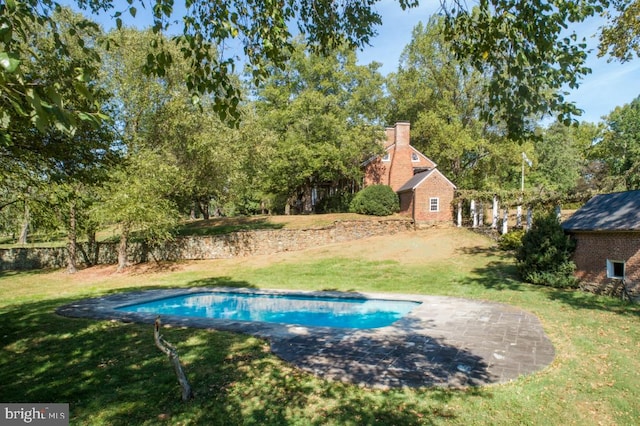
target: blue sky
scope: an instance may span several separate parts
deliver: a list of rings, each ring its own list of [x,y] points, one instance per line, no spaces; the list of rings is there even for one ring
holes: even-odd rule
[[[617,106],[627,104],[640,95],[640,58],[624,64],[617,62],[608,62],[607,58],[598,58],[594,51],[598,40],[593,36],[600,25],[600,20],[594,19],[579,25],[575,29],[579,36],[586,37],[589,45],[593,50],[588,59],[587,65],[592,69],[592,73],[583,79],[578,89],[570,91],[568,98],[584,111],[579,120],[597,123]],[[376,7],[383,20],[382,26],[377,28],[378,36],[371,39],[370,46],[358,53],[359,62],[364,64],[375,61],[382,64],[381,73],[386,74],[397,71],[398,61],[403,49],[410,41],[413,28],[420,22],[426,22],[433,13],[437,13],[440,6],[439,0],[422,0],[420,8],[403,11],[398,4],[398,0],[381,0]],[[122,15],[126,24],[141,26],[145,26],[145,11],[139,9],[137,20],[126,19],[128,14]],[[104,15],[95,19],[107,29],[113,26],[113,20]],[[114,0],[116,4],[126,5],[126,1]]]

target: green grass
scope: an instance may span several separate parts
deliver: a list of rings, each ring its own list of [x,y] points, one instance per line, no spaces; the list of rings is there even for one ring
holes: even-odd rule
[[[282,229],[285,225],[281,223],[274,223],[269,221],[268,217],[250,218],[239,217],[231,219],[221,220],[211,219],[213,220],[201,220],[184,223],[178,227],[176,234],[180,236],[201,236],[222,235],[240,231],[271,229]]]
[[[540,424],[549,425],[635,425],[640,415],[640,308],[612,299],[588,294],[526,285],[516,280],[513,261],[490,248],[483,239],[477,246],[460,248],[454,257],[417,264],[403,264],[394,259],[374,261],[356,256],[346,244],[309,258],[280,256],[268,262],[215,261],[176,265],[163,265],[152,272],[69,276],[62,272],[0,272],[0,402],[69,402],[73,425],[201,424],[206,425],[359,425],[366,424],[395,425],[433,424],[492,425]],[[54,313],[56,307],[80,298],[146,287],[218,285],[319,290],[379,291],[460,296],[512,304],[538,315],[556,349],[556,360],[542,371],[506,384],[464,390],[420,389],[371,390],[323,380],[301,372],[270,354],[267,343],[252,337],[221,332],[176,328],[164,329],[163,336],[177,347],[197,398],[182,404],[176,378],[166,357],[154,346],[151,326],[116,322],[62,318]]]

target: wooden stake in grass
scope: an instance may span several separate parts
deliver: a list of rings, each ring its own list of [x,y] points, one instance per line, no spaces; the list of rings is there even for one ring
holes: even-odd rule
[[[161,322],[158,316],[155,322],[154,335],[155,344],[161,351],[167,355],[174,368],[176,375],[182,391],[182,400],[187,401],[195,397],[186,376],[182,368],[176,349],[165,340],[164,340],[160,334],[160,328]]]

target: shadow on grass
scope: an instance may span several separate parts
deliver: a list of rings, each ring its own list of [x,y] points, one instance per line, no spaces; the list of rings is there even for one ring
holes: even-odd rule
[[[162,333],[164,338],[176,346],[196,396],[190,403],[181,403],[178,383],[169,362],[153,343],[153,327],[149,325],[62,317],[54,314],[56,307],[75,301],[69,298],[23,303],[0,309],[0,402],[49,402],[70,403],[71,424],[106,424],[110,425],[165,424],[225,425],[244,424],[278,425],[295,423],[317,425],[329,423],[342,424],[431,424],[456,415],[446,407],[446,402],[459,393],[440,389],[420,390],[371,391],[352,386],[322,380],[294,368],[270,353],[268,342],[241,334],[184,328],[165,328]],[[245,282],[234,282],[224,277],[192,281],[188,286],[251,286]],[[131,287],[117,292],[148,289]],[[485,395],[484,391],[477,390],[473,395]]]
[[[630,303],[614,297],[598,295],[576,289],[561,289],[525,283],[521,281],[514,262],[512,253],[500,251],[494,248],[472,248],[460,248],[459,253],[490,257],[497,257],[497,260],[488,262],[485,266],[474,269],[470,275],[458,282],[462,284],[478,284],[493,290],[504,290],[521,291],[534,289],[542,293],[551,300],[560,302],[575,309],[600,310],[627,315],[640,316],[640,305]]]
[[[547,288],[548,297],[552,300],[557,301],[576,309],[602,310],[603,311],[611,312],[625,316],[631,316],[640,317],[640,305],[631,303],[611,296],[598,295],[579,290],[567,290]]]
[[[457,250],[457,253],[472,256],[479,256],[489,258],[495,258],[495,260],[491,260],[479,267],[472,270],[470,274],[459,281],[460,284],[478,284],[483,286],[488,289],[497,290],[505,290],[522,291],[524,284],[520,281],[516,266],[513,261],[513,255],[507,252],[501,251],[495,248],[475,247],[464,247]]]

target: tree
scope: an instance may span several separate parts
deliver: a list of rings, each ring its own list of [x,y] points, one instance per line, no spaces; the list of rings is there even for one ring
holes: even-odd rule
[[[241,1],[223,0],[213,5],[207,0],[190,0],[185,2],[184,16],[176,16],[173,0],[130,0],[125,8],[115,10],[112,15],[119,30],[122,26],[122,14],[126,13],[135,17],[140,6],[152,12],[152,29],[155,34],[166,32],[177,17],[182,19],[183,31],[172,40],[182,45],[180,55],[188,60],[189,70],[183,77],[195,100],[202,95],[213,94],[215,109],[223,119],[235,120],[240,116],[237,107],[241,92],[231,76],[235,68],[235,54],[226,54],[222,48],[227,40],[240,40],[253,79],[258,82],[267,75],[266,62],[283,63],[292,48],[290,22],[296,22],[298,32],[305,35],[310,45],[319,50],[329,50],[345,42],[353,47],[365,45],[374,33],[373,26],[380,23],[380,15],[371,7],[371,3],[352,0],[338,3],[327,0],[288,0],[283,2]],[[68,97],[64,97],[52,86],[40,84],[38,76],[24,72],[24,64],[40,62],[39,52],[27,48],[32,26],[46,24],[52,28],[56,50],[64,57],[71,45],[76,45],[96,55],[95,46],[86,45],[80,36],[70,41],[61,39],[52,12],[60,9],[60,4],[53,0],[9,0],[0,6],[0,90],[9,102],[4,103],[1,122],[4,129],[15,126],[14,117],[31,117],[42,125],[54,124],[71,132],[78,119],[99,119],[100,115],[95,108],[71,109],[67,106]],[[171,44],[161,40],[150,45],[144,69],[147,73],[162,77],[176,60],[175,54],[171,52]],[[109,13],[118,6],[115,1],[75,0],[78,7],[96,12]],[[84,80],[87,73],[95,71],[81,67],[69,73],[68,80],[77,80],[77,95],[87,99],[91,97]],[[76,23],[74,30],[96,25],[87,20]],[[402,7],[407,7],[408,0],[398,0]]]
[[[528,117],[544,114],[556,114],[559,121],[567,124],[580,112],[576,106],[565,99],[565,88],[577,88],[581,78],[591,71],[585,66],[587,42],[569,30],[568,25],[608,11],[610,0],[591,0],[576,2],[557,0],[481,0],[476,8],[469,10],[464,2],[455,0],[450,8],[443,8],[447,19],[447,37],[452,43],[458,57],[470,60],[475,68],[489,75],[487,107],[483,111],[483,117],[491,122],[505,122],[510,135],[517,137],[526,134]],[[613,47],[612,54],[623,59],[633,48],[637,51],[638,27],[633,10],[637,11],[638,1],[621,0],[616,2],[618,15],[610,15],[610,23],[602,33],[602,49]],[[618,44],[612,35],[622,31],[636,43]]]
[[[177,223],[179,216],[178,206],[170,199],[174,188],[180,186],[180,174],[176,167],[166,162],[162,152],[144,148],[135,155],[129,157],[124,165],[110,170],[109,177],[102,190],[100,202],[95,205],[93,216],[102,224],[117,224],[120,229],[120,241],[118,251],[118,271],[122,271],[128,264],[128,245],[133,233],[139,240],[149,243],[168,239]]]
[[[30,127],[42,132],[51,127],[72,135],[80,122],[91,122],[97,124],[106,118],[101,111],[101,105],[94,101],[93,91],[99,58],[93,37],[100,31],[97,25],[85,19],[65,19],[59,23],[59,16],[66,13],[60,5],[48,0],[39,1],[33,0],[21,1],[9,0],[0,5],[0,114],[0,147],[11,151],[20,148],[24,139],[17,136]],[[38,143],[35,137],[24,151],[44,157],[60,153]],[[50,57],[55,57],[57,61],[55,68],[50,67]],[[46,30],[47,47],[43,49],[43,34]]]
[[[112,14],[118,28],[122,27],[122,15],[127,13],[135,17],[140,6],[152,11],[154,33],[166,32],[174,21],[183,21],[182,33],[174,37],[182,42],[182,55],[189,60],[189,71],[185,76],[188,87],[196,99],[203,94],[213,94],[216,111],[224,118],[237,119],[240,92],[230,77],[235,67],[234,53],[214,52],[214,48],[223,48],[228,40],[238,40],[241,44],[254,80],[259,81],[268,75],[268,63],[284,64],[292,46],[290,27],[296,28],[316,51],[330,51],[345,42],[352,48],[367,45],[382,18],[375,8],[377,1],[287,0],[280,1],[222,0],[212,6],[208,0],[186,0],[183,16],[174,7],[174,0],[132,0]],[[586,45],[573,34],[560,37],[569,23],[578,22],[605,10],[612,0],[587,0],[579,3],[562,0],[481,0],[477,8],[469,10],[466,2],[459,0],[441,0],[449,34],[459,56],[472,60],[475,67],[492,75],[486,117],[506,122],[510,133],[516,135],[523,130],[528,116],[557,111],[563,120],[578,112],[574,104],[566,102],[560,89],[566,86],[575,87],[588,70],[584,65]],[[61,7],[55,0],[7,0],[0,7],[0,90],[4,96],[0,122],[4,131],[16,125],[14,117],[31,117],[41,124],[54,123],[70,131],[78,119],[100,119],[97,108],[71,109],[66,106],[67,98],[51,87],[39,83],[38,76],[25,73],[21,67],[28,62],[39,62],[38,52],[27,48],[31,27],[38,22],[51,24],[57,50],[63,55],[71,43],[93,52],[80,38],[67,43],[60,39],[51,12]],[[633,49],[637,49],[637,23],[633,19],[639,1],[617,0],[607,28],[625,30],[631,37],[631,44],[620,43],[614,54],[622,58]],[[163,76],[176,57],[168,52],[168,42],[151,46],[145,67],[147,72]],[[106,13],[117,6],[114,0],[74,0],[79,7]],[[90,99],[84,80],[88,70],[79,67],[69,74],[69,80],[78,80],[77,95]],[[616,36],[603,33],[602,49],[616,44]],[[397,0],[402,8],[417,6],[418,0]],[[78,27],[94,25],[85,20]]]
[[[594,148],[594,157],[599,158],[604,164],[611,184],[611,189],[631,190],[640,188],[640,95],[630,103],[620,107],[616,107],[605,119],[605,128],[602,139]]]
[[[101,121],[97,124],[91,120],[81,119],[75,123],[73,131],[51,123],[39,122],[37,117],[15,116],[19,126],[12,127],[6,134],[8,143],[0,145],[0,157],[2,165],[0,172],[0,182],[10,190],[5,194],[15,200],[21,200],[24,210],[20,240],[26,243],[26,232],[32,224],[37,224],[40,230],[63,228],[67,230],[69,258],[68,271],[75,272],[75,252],[78,233],[88,228],[85,208],[90,202],[90,197],[86,196],[91,186],[98,185],[106,167],[118,158],[113,149],[113,134],[108,121]],[[71,44],[63,56],[56,46],[54,34],[64,41],[77,37],[89,46],[102,34],[96,26],[77,26],[84,18],[63,8],[54,12],[55,32],[49,22],[35,23],[31,29],[30,49],[38,52],[40,60],[38,64],[30,63],[22,65],[24,71],[39,76],[39,83],[55,88],[60,95],[68,99],[67,105],[70,109],[79,110],[89,108],[86,97],[73,98],[78,86],[68,77],[76,67],[92,70],[98,69],[97,57],[76,45]],[[96,81],[87,81],[86,88],[99,107],[97,111],[103,117],[108,116],[105,108],[108,95]]]
[[[274,69],[272,75],[258,91],[258,113],[262,118],[264,128],[271,130],[277,137],[275,151],[268,164],[268,179],[266,183],[268,192],[281,195],[287,200],[286,205],[293,204],[301,211],[309,212],[313,209],[314,191],[323,190],[329,192],[350,187],[361,178],[361,163],[380,148],[378,141],[382,139],[381,128],[377,124],[384,108],[384,98],[382,90],[382,77],[377,70],[378,64],[365,66],[357,65],[355,53],[346,46],[338,48],[329,56],[324,57],[307,51],[300,44],[283,70]]]
[[[540,190],[565,193],[575,191],[584,177],[585,169],[588,165],[587,160],[588,151],[594,142],[597,132],[596,126],[588,123],[582,123],[578,126],[568,126],[556,121],[543,130],[540,137],[533,139],[534,153],[528,154],[536,159],[536,167],[530,171],[528,178],[532,185]]]
[[[479,181],[473,172],[489,153],[488,126],[479,119],[478,104],[482,103],[486,96],[483,90],[483,76],[470,68],[469,64],[456,59],[449,43],[444,39],[444,18],[434,17],[425,25],[419,24],[413,29],[412,40],[403,50],[397,72],[388,77],[392,108],[387,121],[409,120],[412,124],[412,145],[428,155],[437,163],[439,168],[460,187],[479,189],[474,185]]]

